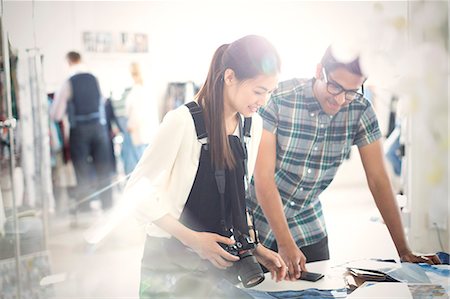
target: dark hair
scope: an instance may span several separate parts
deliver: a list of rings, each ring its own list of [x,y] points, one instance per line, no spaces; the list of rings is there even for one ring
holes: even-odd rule
[[[254,35],[248,35],[237,40],[230,44],[224,44],[217,49],[213,56],[206,80],[195,97],[204,110],[205,125],[208,135],[208,139],[212,162],[216,169],[233,168],[235,163],[229,144],[225,126],[223,90],[224,84],[224,73],[226,69],[232,69],[237,79],[241,81],[253,78],[259,75],[274,75],[280,72],[281,64],[279,56],[273,45],[263,37]]]
[[[77,63],[81,61],[81,56],[78,52],[72,51],[71,51],[66,54],[66,58],[71,62],[73,63]]]
[[[343,63],[338,61],[333,55],[332,50],[330,45],[325,52],[322,58],[321,63],[324,68],[329,72],[332,71],[337,68],[340,67],[344,68],[350,72],[359,76],[364,76],[362,73],[359,62],[359,57],[348,63]]]

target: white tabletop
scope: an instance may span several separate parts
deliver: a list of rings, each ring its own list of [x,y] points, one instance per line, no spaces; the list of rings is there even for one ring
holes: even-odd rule
[[[329,261],[318,261],[320,262],[306,263],[307,271],[312,272],[320,273],[325,274],[323,278],[315,282],[303,281],[304,280],[290,281],[282,281],[277,283],[271,279],[270,273],[265,273],[265,280],[260,284],[254,287],[253,289],[263,291],[271,291],[294,290],[301,290],[311,288],[316,288],[324,290],[327,289],[332,289],[345,288],[346,286],[343,275],[346,269],[341,267],[333,267],[333,264]]]

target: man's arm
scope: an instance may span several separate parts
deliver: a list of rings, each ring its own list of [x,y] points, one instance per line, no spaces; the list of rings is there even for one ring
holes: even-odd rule
[[[385,166],[381,141],[379,140],[370,144],[360,147],[359,151],[367,179],[368,184],[377,206],[389,231],[395,245],[398,253],[402,261],[415,262],[441,263],[437,256],[423,257],[413,254],[407,242],[402,223],[400,213]]]
[[[62,86],[60,90],[56,93],[52,104],[50,110],[50,117],[52,120],[59,121],[63,118],[66,112],[67,104],[67,103],[70,99],[71,95],[71,88],[70,84],[67,80]]]
[[[285,262],[289,270],[289,278],[293,280],[298,279],[300,275],[300,271],[306,271],[305,263],[306,258],[297,246],[295,241],[290,233],[284,212],[280,195],[274,179],[276,160],[276,135],[273,134],[266,130],[263,130],[254,172],[254,178],[257,200],[263,211],[276,238],[278,246],[278,252]]]

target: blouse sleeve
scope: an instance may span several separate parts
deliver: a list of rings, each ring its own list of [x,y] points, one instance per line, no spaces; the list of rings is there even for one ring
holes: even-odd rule
[[[169,213],[169,204],[162,201],[161,192],[167,185],[170,180],[172,169],[174,165],[179,151],[182,145],[185,127],[188,127],[186,118],[181,115],[180,109],[178,109],[167,113],[157,131],[152,143],[148,146],[138,164],[132,174],[126,186],[124,193],[125,199],[133,202],[133,205],[138,221],[146,223],[151,222],[160,218]]]

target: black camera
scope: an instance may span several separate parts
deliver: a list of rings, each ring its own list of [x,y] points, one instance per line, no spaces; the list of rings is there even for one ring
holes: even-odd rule
[[[234,263],[233,267],[238,277],[242,283],[245,288],[249,288],[257,285],[263,281],[265,277],[260,265],[256,259],[252,252],[256,247],[255,243],[248,235],[244,234],[239,234],[235,240],[235,244],[231,245],[227,245],[224,249],[231,254],[239,257],[241,259]]]

